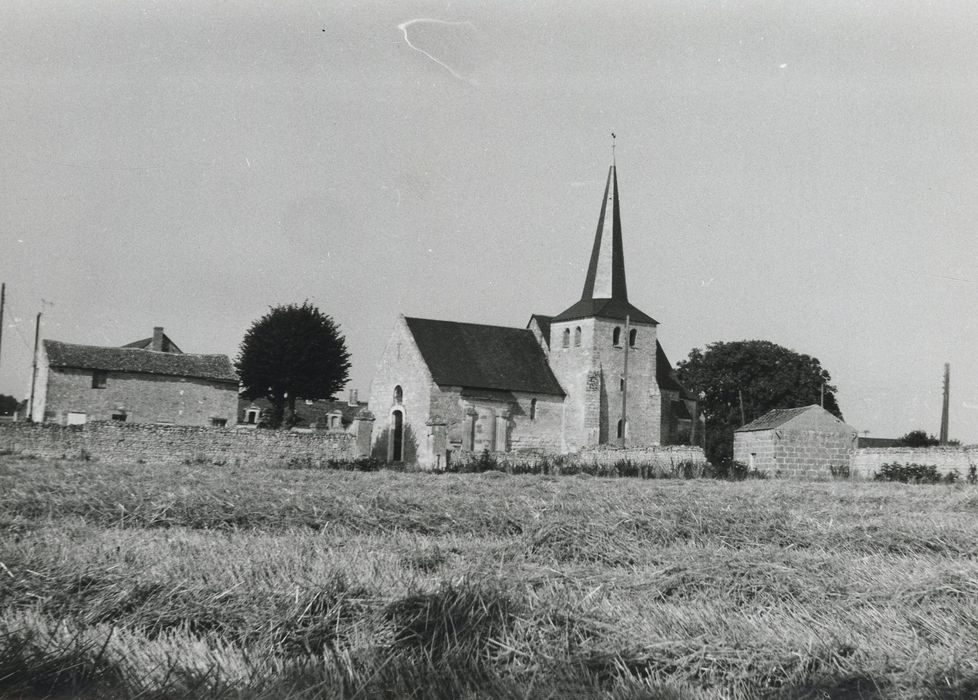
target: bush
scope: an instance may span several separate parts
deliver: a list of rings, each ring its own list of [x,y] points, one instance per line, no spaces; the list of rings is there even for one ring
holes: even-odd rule
[[[843,464],[841,465],[830,465],[829,468],[831,475],[833,479],[849,479],[851,474],[849,464]]]
[[[935,484],[943,481],[950,483],[957,479],[957,472],[950,472],[946,477],[942,477],[935,465],[907,464],[887,464],[882,465],[879,471],[874,474],[874,481],[884,481],[921,484]]]

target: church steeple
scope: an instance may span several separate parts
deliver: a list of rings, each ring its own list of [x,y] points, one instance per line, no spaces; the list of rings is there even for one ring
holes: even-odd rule
[[[581,299],[552,320],[565,321],[581,318],[596,317],[623,320],[628,316],[633,323],[658,324],[655,320],[629,303],[627,293],[616,167],[613,163],[609,170],[587,274]]]
[[[609,170],[587,275],[581,300],[602,299],[614,299],[627,302],[627,297],[616,169],[614,164]]]

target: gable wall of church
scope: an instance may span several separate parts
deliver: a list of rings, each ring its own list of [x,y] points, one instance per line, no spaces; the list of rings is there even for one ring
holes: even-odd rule
[[[372,455],[386,460],[392,424],[391,419],[396,405],[403,413],[405,429],[404,444],[404,457],[407,462],[423,462],[428,460],[428,425],[433,383],[426,365],[403,318],[399,318],[382,355],[372,382],[368,407],[375,417],[372,441]],[[401,386],[402,398],[399,406],[394,402],[395,388]]]

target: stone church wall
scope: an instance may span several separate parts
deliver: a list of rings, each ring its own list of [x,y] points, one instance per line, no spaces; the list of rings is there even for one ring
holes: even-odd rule
[[[375,418],[372,456],[387,460],[392,425],[391,420],[395,404],[394,396],[396,387],[400,386],[403,393],[399,407],[404,413],[403,457],[406,462],[429,459],[428,442],[430,407],[433,384],[431,377],[403,317],[400,317],[379,362],[377,370],[372,381],[368,406]]]
[[[0,450],[49,459],[94,459],[106,463],[193,464],[229,464],[255,462],[270,464],[315,464],[331,460],[347,460],[357,457],[356,436],[343,432],[300,432],[246,428],[213,428],[106,422],[94,422],[75,426],[62,426],[54,424],[9,423],[0,425]]]

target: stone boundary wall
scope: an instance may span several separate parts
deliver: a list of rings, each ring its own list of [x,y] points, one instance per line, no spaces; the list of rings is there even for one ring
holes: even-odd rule
[[[494,452],[489,453],[499,465],[527,467],[535,465],[547,460],[557,460],[578,466],[591,465],[609,467],[618,462],[626,460],[636,464],[650,465],[666,471],[686,461],[705,465],[707,461],[703,449],[695,446],[655,446],[653,447],[619,448],[603,447],[582,449],[575,453],[564,454],[540,451]],[[452,464],[457,466],[459,462],[477,461],[482,454],[478,452],[469,452],[455,451],[452,455]]]
[[[0,424],[0,452],[52,459],[92,459],[108,463],[234,464],[256,462],[286,464],[290,462],[314,465],[331,460],[354,459],[357,453],[356,436],[343,432],[301,432],[237,428],[222,428],[91,422],[76,426],[22,423]]]
[[[871,479],[883,464],[909,464],[934,465],[942,475],[954,470],[963,478],[967,476],[972,465],[978,466],[978,446],[912,448],[902,447],[880,448],[859,448],[854,451],[850,465],[850,473],[853,478]]]

